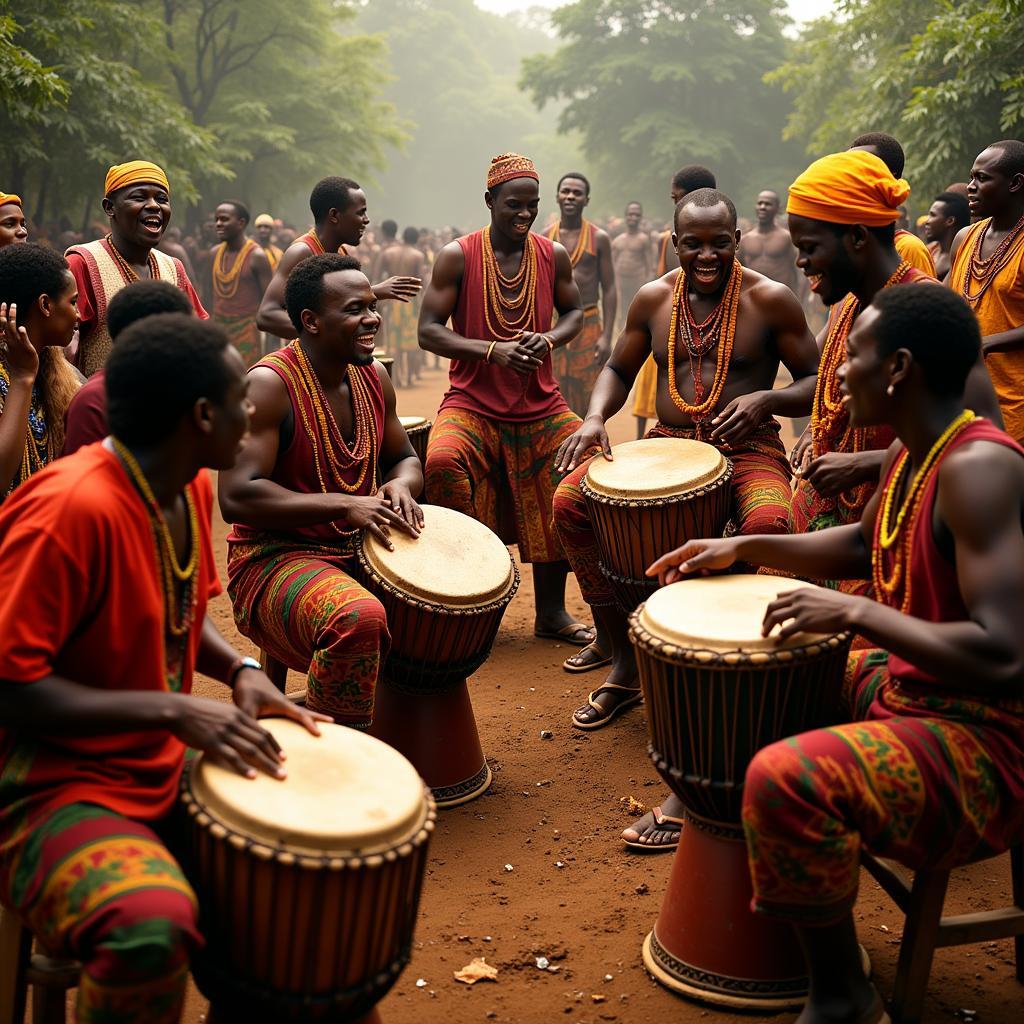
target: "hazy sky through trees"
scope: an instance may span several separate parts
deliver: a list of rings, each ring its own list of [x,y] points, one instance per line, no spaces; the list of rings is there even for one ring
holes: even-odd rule
[[[804,22],[828,14],[835,6],[834,0],[786,0],[789,12],[796,22]],[[536,6],[553,8],[559,6],[568,0],[477,0],[477,6],[496,13],[503,14]]]

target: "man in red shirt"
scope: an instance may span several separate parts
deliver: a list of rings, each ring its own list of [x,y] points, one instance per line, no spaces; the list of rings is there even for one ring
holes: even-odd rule
[[[317,716],[297,708],[278,692],[252,659],[241,659],[206,617],[207,599],[220,591],[210,539],[211,486],[204,468],[229,469],[249,424],[249,409],[243,363],[220,329],[173,313],[150,318],[125,331],[107,369],[111,437],[35,474],[4,504],[0,517],[0,781],[0,900],[24,920],[47,951],[82,961],[76,1020],[85,1024],[116,1021],[170,1024],[179,1020],[190,953],[201,946],[194,895],[161,835],[177,795],[186,746],[204,750],[250,778],[259,769],[283,777],[281,750],[255,717],[272,713],[297,719],[315,734]],[[195,668],[232,686],[233,704],[190,696]]]

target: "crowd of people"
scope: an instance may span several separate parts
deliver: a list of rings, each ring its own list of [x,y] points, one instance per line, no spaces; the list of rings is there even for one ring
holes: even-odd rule
[[[283,753],[258,718],[283,714],[316,734],[322,721],[372,729],[375,687],[391,642],[386,612],[355,571],[355,546],[366,531],[390,549],[397,532],[430,544],[419,499],[461,511],[489,527],[532,567],[536,634],[576,646],[563,669],[603,674],[571,719],[577,729],[606,728],[642,699],[624,608],[611,588],[582,484],[592,460],[614,458],[605,424],[631,397],[643,437],[694,439],[719,450],[732,464],[728,536],[690,539],[650,567],[664,585],[700,571],[766,571],[827,584],[781,595],[765,612],[764,631],[856,634],[845,686],[850,721],[760,750],[746,777],[744,812],[756,909],[795,924],[812,978],[804,1024],[882,1021],[881,997],[862,972],[853,923],[860,845],[908,864],[959,863],[1004,851],[1024,834],[1024,142],[995,141],[930,206],[919,236],[900,225],[910,193],[898,141],[875,131],[810,164],[782,196],[760,192],[748,231],[709,168],[688,164],[671,178],[664,230],[653,230],[638,202],[603,227],[585,217],[591,184],[576,170],[543,187],[557,199],[557,218],[539,226],[540,178],[528,157],[503,153],[487,170],[483,229],[467,234],[371,225],[364,191],[350,178],[326,177],[311,190],[311,226],[301,232],[236,200],[221,201],[195,238],[171,233],[172,187],[161,167],[140,159],[110,168],[103,189],[105,223],[95,239],[32,236],[20,197],[0,192],[0,760],[0,897],[50,950],[80,959],[79,1021],[178,1021],[189,958],[202,944],[194,895],[176,860],[169,821],[187,748],[208,752],[243,774],[284,775]],[[227,585],[238,630],[274,658],[308,676],[305,706],[289,702],[252,659],[239,656],[205,613],[219,586],[209,524],[214,500],[229,524]],[[421,464],[402,424],[395,384],[411,384],[430,353],[448,362],[449,381]],[[686,809],[671,795],[622,835],[632,848],[673,850]],[[574,572],[595,624],[575,621],[564,606],[567,575]],[[194,670],[226,683],[230,702],[190,695]],[[806,425],[791,452],[781,442],[780,416]],[[383,347],[395,357],[394,381],[376,357]]]

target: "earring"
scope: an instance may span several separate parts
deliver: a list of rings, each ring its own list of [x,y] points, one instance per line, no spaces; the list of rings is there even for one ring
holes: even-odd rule
[[[894,387],[891,383],[887,389],[887,395],[891,397],[894,393]]]

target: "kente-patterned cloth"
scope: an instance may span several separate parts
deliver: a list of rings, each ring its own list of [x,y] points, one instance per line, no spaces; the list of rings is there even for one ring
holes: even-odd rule
[[[1024,837],[1024,698],[988,698],[941,683],[909,662],[875,649],[851,652],[843,693],[856,721],[794,736],[766,747],[755,756],[746,774],[743,811],[754,890],[753,908],[810,925],[828,924],[847,914],[856,900],[861,846],[913,868],[954,866],[1000,853]],[[939,479],[936,473],[925,492],[912,543],[910,615],[935,623],[968,620],[954,566],[935,545],[932,512]],[[975,420],[948,446],[941,459],[968,442],[984,440],[1024,451],[986,420]]]
[[[732,489],[730,514],[739,535],[766,534],[784,534],[789,532],[790,470],[784,447],[779,439],[780,424],[773,419],[759,426],[755,432],[734,448],[723,445],[718,447],[733,463]],[[615,596],[599,565],[600,554],[595,533],[580,486],[590,464],[589,458],[561,481],[555,494],[552,508],[555,531],[577,580],[584,599],[592,606],[610,606],[616,603]],[[647,433],[646,438],[670,437],[695,439],[695,431],[666,425],[659,423]]]
[[[592,390],[604,364],[594,359],[595,348],[602,340],[604,331],[600,307],[594,305],[584,308],[584,318],[581,333],[567,345],[554,349],[551,355],[554,372],[558,380],[560,389],[570,409],[581,417],[586,414]]]
[[[248,239],[243,250],[234,257],[242,263],[239,267],[231,267],[232,272],[237,274],[237,285],[233,295],[226,297],[218,295],[215,281],[212,292],[213,298],[213,312],[212,319],[226,330],[232,343],[240,353],[247,369],[256,364],[262,356],[262,335],[256,325],[256,317],[262,298],[262,290],[252,268],[252,257],[260,246]],[[217,264],[216,254],[211,264],[215,268]]]
[[[521,562],[544,563],[559,561],[564,557],[551,523],[552,499],[560,478],[554,464],[558,448],[581,424],[579,416],[567,409],[543,419],[529,422],[502,422],[460,408],[441,409],[430,431],[425,468],[425,488],[428,502],[457,510],[483,523],[507,543],[518,543]]]
[[[1005,332],[1024,326],[1024,232],[1011,247],[1006,265],[996,273],[991,284],[976,302],[972,303],[983,337]],[[985,355],[985,362],[999,401],[1006,432],[1024,444],[1024,346]],[[971,256],[979,237],[991,221],[987,218],[970,227],[961,244],[946,283],[961,295],[978,293],[982,286],[978,281],[969,281]]]
[[[77,1024],[178,1024],[184,1002],[190,955],[202,947],[196,899],[174,856],[153,828],[90,803],[72,803],[36,822],[32,829],[0,835],[0,901],[19,915],[49,954],[82,962],[75,1009]]]
[[[895,247],[901,259],[906,261],[913,267],[932,279],[937,277],[933,256],[928,246],[916,235],[909,231],[898,229],[895,233]]]
[[[106,176],[104,190],[104,196],[108,197],[117,191],[131,185],[143,183],[160,185],[170,194],[170,188],[168,179],[163,169],[154,163],[142,160],[136,160],[109,167]]]
[[[228,558],[228,590],[238,631],[290,668],[307,674],[307,706],[351,727],[366,728],[372,722],[375,688],[380,665],[389,648],[390,639],[384,606],[354,579],[358,566],[351,545],[335,544],[291,543],[266,535],[250,543],[230,543]]]
[[[493,157],[488,171],[486,183],[488,190],[507,181],[522,178],[531,178],[536,181],[540,181],[535,165],[531,159],[516,153],[509,152]]]
[[[896,179],[883,161],[874,154],[862,151],[846,151],[829,155],[813,162],[789,187],[787,213],[835,224],[862,224],[868,226],[882,226],[894,223],[900,217],[899,208],[910,195],[910,185],[903,179]]]

